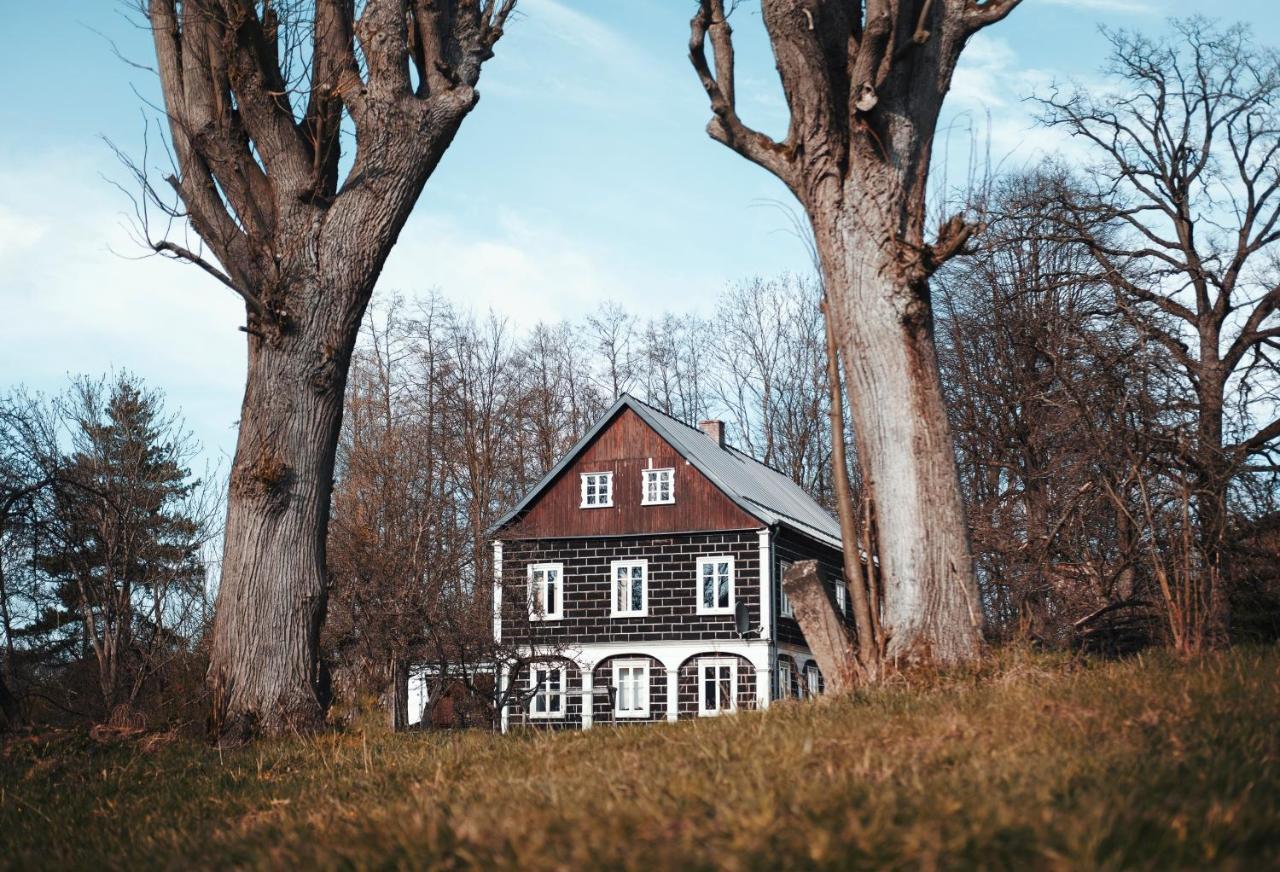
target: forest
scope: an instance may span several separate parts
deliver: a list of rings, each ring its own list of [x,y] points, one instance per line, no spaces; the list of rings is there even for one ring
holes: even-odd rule
[[[5,865],[85,865],[96,850],[122,864],[181,865],[194,835],[212,847],[204,865],[639,868],[629,838],[672,867],[1000,865],[1199,867],[1277,860],[1276,642],[1280,639],[1280,56],[1246,24],[1198,16],[1104,33],[1108,52],[1093,79],[1041,85],[1027,96],[1041,131],[1064,135],[1072,148],[1016,167],[986,159],[959,186],[939,184],[934,129],[966,44],[1036,0],[689,1],[688,77],[706,103],[709,138],[782,183],[795,200],[770,214],[808,253],[787,273],[726,276],[696,311],[665,310],[606,299],[567,319],[515,318],[467,303],[468,287],[436,286],[427,263],[420,288],[374,290],[387,259],[478,97],[480,76],[521,33],[517,2],[141,0],[125,10],[146,29],[167,167],[118,147],[134,238],[147,253],[191,265],[244,310],[245,389],[229,463],[211,461],[184,418],[181,393],[128,369],[68,375],[56,391],[12,377],[0,397],[0,825],[18,835]],[[528,665],[534,653],[495,635],[493,527],[623,394],[684,422],[724,420],[728,443],[794,480],[839,522],[851,631],[825,698],[727,718],[568,737],[492,732],[516,691],[492,679],[495,664]],[[783,138],[747,126],[732,23],[764,31],[789,117]],[[473,701],[442,730],[407,729],[432,715],[407,711],[409,674],[426,664]],[[733,751],[751,741],[776,750],[784,779]],[[229,816],[212,830],[196,806],[215,795]],[[80,828],[112,812],[124,829]],[[555,754],[601,767],[546,766]],[[537,838],[510,823],[528,812]],[[590,846],[568,836],[598,826]]]

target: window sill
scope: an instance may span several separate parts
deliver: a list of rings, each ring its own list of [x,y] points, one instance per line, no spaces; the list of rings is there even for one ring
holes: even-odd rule
[[[610,503],[592,504],[580,504],[580,508],[585,509],[590,509],[609,508],[613,507],[613,503],[611,501]]]
[[[673,499],[665,500],[654,501],[642,500],[641,505],[646,506],[673,505],[677,502]]]
[[[646,710],[647,711],[623,712],[615,711],[614,715],[616,719],[622,719],[626,720],[635,719],[645,719],[651,717],[650,712]]]
[[[731,606],[726,608],[707,609],[701,608],[697,609],[696,614],[700,616],[733,616],[735,613],[735,607]]]
[[[649,617],[647,610],[642,611],[630,612],[610,612],[610,619],[629,618],[645,618]]]

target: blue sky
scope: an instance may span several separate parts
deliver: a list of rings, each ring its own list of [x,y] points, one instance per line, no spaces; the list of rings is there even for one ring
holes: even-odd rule
[[[520,13],[482,74],[481,100],[423,194],[379,283],[378,294],[438,289],[461,305],[500,311],[518,324],[582,315],[609,298],[641,314],[706,309],[726,281],[806,268],[807,258],[784,213],[769,204],[791,202],[780,184],[706,137],[707,103],[685,57],[692,0],[520,0]],[[109,181],[127,179],[102,138],[139,154],[145,115],[140,97],[158,99],[152,76],[115,58],[110,43],[139,63],[150,63],[149,37],[111,0],[2,0],[5,24],[0,34],[0,79],[11,84],[0,112],[0,312],[0,390],[21,382],[41,390],[58,390],[68,374],[129,368],[169,394],[214,459],[230,455],[243,383],[243,313],[231,294],[191,267],[145,258],[123,228],[129,202]],[[952,178],[967,163],[974,127],[1003,168],[1012,168],[1071,145],[1036,127],[1024,98],[1058,79],[1094,80],[1106,49],[1098,25],[1159,29],[1166,17],[1206,11],[1200,0],[1027,0],[1007,21],[978,35],[962,60],[944,118]],[[746,1],[737,13],[739,109],[749,123],[779,135],[785,128],[785,109],[755,5]],[[1219,18],[1251,22],[1263,42],[1280,46],[1280,25],[1268,0],[1221,0],[1209,10]]]

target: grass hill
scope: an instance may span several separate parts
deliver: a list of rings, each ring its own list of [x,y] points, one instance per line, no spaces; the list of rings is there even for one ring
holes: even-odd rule
[[[1253,647],[1183,664],[1162,654],[1109,663],[1005,652],[976,670],[907,678],[850,699],[778,705],[766,712],[649,727],[603,728],[572,734],[425,733],[394,735],[356,730],[221,753],[195,740],[151,736],[106,743],[67,733],[9,739],[0,755],[0,863],[22,868],[299,867],[738,869],[889,867],[1128,868],[1280,867],[1280,650]]]

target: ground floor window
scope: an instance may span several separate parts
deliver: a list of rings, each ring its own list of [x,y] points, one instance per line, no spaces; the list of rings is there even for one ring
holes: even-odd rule
[[[816,665],[811,664],[807,667],[805,673],[807,694],[813,698],[821,694],[821,675],[819,670]]]
[[[615,715],[620,718],[641,718],[648,717],[650,713],[649,698],[649,662],[629,660],[615,662],[613,669],[613,681],[616,693],[615,704]]]
[[[699,715],[714,715],[724,712],[736,712],[736,701],[737,661],[732,659],[716,658],[699,660]]]
[[[566,669],[560,666],[544,665],[536,665],[531,668],[530,679],[533,694],[530,701],[530,717],[535,719],[556,718],[564,718],[565,709]]]
[[[778,699],[786,699],[792,697],[793,693],[793,671],[790,661],[780,661],[778,665]]]

